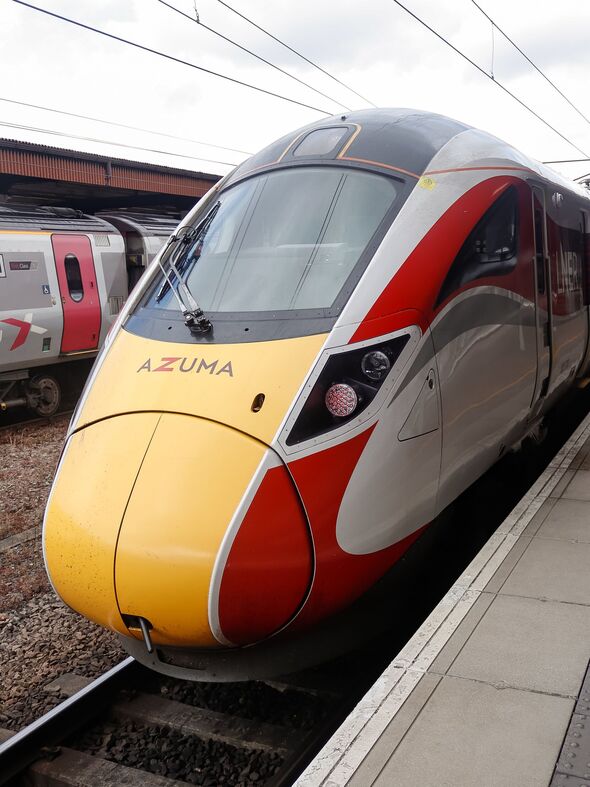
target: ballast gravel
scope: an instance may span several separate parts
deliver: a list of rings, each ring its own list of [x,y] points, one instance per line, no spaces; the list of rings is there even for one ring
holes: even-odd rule
[[[57,416],[51,422],[24,424],[0,432],[0,540],[35,526],[41,526],[45,504],[63,444],[68,423],[69,416]]]
[[[189,783],[209,787],[224,785],[236,787],[248,787],[252,785],[262,785],[280,769],[283,760],[278,754],[236,747],[214,740],[204,741],[197,737],[185,735],[167,728],[141,726],[132,721],[117,725],[108,722],[68,741],[69,746],[118,763]]]
[[[0,543],[32,528],[35,532],[35,538],[0,551],[0,726],[16,731],[34,720],[61,701],[60,697],[46,692],[43,687],[66,672],[74,672],[89,677],[96,677],[126,656],[114,635],[90,623],[66,607],[51,590],[45,571],[41,546],[41,530],[43,513],[57,462],[59,458],[69,417],[59,417],[51,422],[29,424],[0,432]]]
[[[296,690],[288,689],[281,691],[262,682],[232,683],[203,683],[175,680],[160,677],[150,689],[170,699],[190,705],[257,721],[303,730],[310,729],[321,721],[329,712],[331,705],[329,700],[320,696],[315,696]]]

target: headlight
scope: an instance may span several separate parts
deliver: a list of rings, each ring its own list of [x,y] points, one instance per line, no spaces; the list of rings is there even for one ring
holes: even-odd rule
[[[312,388],[285,442],[290,446],[337,428],[350,419],[361,413],[372,401],[389,374],[394,364],[410,338],[409,334],[404,334],[369,347],[365,347],[343,352],[336,352],[330,355]]]
[[[347,417],[353,414],[357,407],[359,399],[353,387],[347,384],[341,383],[336,383],[329,388],[325,396],[325,403],[327,408],[331,415],[341,418]]]
[[[387,354],[380,350],[374,350],[365,354],[361,362],[361,368],[366,377],[371,380],[376,381],[384,379],[391,367],[391,362]]]

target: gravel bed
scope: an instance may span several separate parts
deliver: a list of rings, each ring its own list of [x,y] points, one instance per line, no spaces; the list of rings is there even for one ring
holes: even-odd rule
[[[120,724],[108,722],[71,739],[67,745],[94,755],[125,765],[192,784],[214,787],[218,785],[231,785],[238,787],[264,784],[281,766],[283,759],[277,754],[239,748],[217,741],[204,741],[194,736],[183,735],[167,728],[142,726],[130,721]]]
[[[149,687],[152,692],[158,692],[168,698],[191,705],[252,720],[275,724],[298,729],[310,729],[324,718],[329,711],[331,703],[328,699],[295,690],[279,690],[260,682],[232,683],[202,683],[160,678]]]
[[[115,635],[85,620],[65,606],[51,591],[37,596],[22,606],[3,615],[0,624],[0,726],[16,731],[34,720],[60,702],[62,698],[58,695],[48,693],[43,689],[51,681],[69,671],[88,677],[97,677],[107,669],[124,659],[126,655],[121,648]]]
[[[54,472],[61,450],[69,418],[63,415],[50,422],[20,426],[0,432],[0,540],[32,528],[37,528],[37,538],[0,553],[0,725],[15,731],[34,720],[59,702],[61,697],[44,692],[44,686],[67,671],[94,678],[126,657],[114,635],[88,622],[65,606],[53,593],[45,572],[40,539],[43,514]]]
[[[44,509],[49,490],[61,451],[70,416],[58,416],[50,422],[19,426],[0,432],[0,539],[35,526],[41,526]]]

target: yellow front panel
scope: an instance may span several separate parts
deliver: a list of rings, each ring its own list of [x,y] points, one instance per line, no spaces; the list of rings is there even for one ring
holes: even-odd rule
[[[97,623],[127,634],[119,615],[114,585],[114,558],[119,529],[131,490],[160,416],[152,413],[137,413],[123,418],[106,419],[75,434],[68,441],[47,509],[44,531],[44,547],[48,570],[54,587],[66,604]]]
[[[190,416],[163,414],[148,449],[125,514],[118,543],[115,574],[118,601],[122,613],[146,618],[153,626],[152,636],[155,643],[204,647],[218,645],[211,632],[208,621],[208,593],[213,567],[222,539],[237,507],[267,449],[257,441],[223,425]]]
[[[176,344],[141,338],[123,330],[118,333],[87,398],[77,427],[108,415],[141,410],[165,411],[197,415],[232,426],[267,443],[271,441],[324,342],[325,334],[273,341],[224,345],[198,343]],[[251,408],[254,399],[260,392],[266,396],[261,412],[254,413]]]

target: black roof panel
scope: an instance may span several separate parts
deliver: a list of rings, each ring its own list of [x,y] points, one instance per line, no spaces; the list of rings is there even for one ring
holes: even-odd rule
[[[435,154],[453,137],[471,127],[462,123],[438,114],[410,109],[373,109],[358,111],[332,117],[306,126],[277,140],[241,164],[230,178],[229,184],[263,168],[293,163],[311,163],[321,158],[354,162],[396,171],[403,175],[412,175],[418,178],[424,173]],[[337,126],[348,129],[342,140],[331,154],[305,157],[294,156],[297,147],[306,136],[315,130]]]

